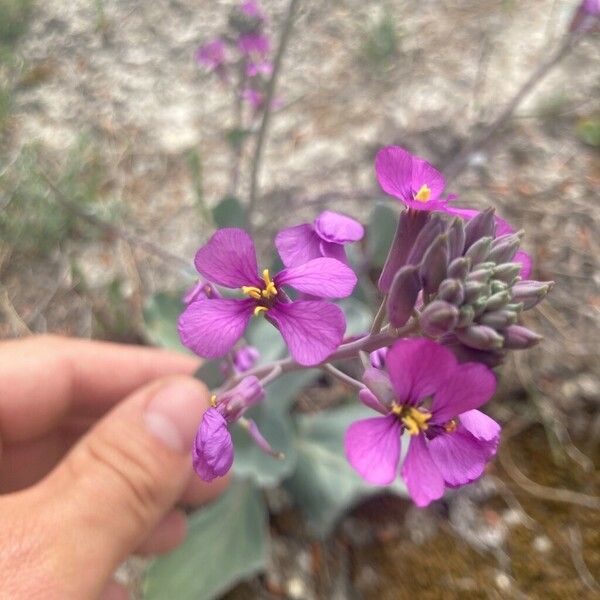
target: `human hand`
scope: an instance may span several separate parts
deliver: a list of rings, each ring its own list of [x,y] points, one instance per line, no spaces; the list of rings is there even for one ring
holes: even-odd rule
[[[192,476],[190,451],[199,421],[210,402],[205,385],[189,376],[199,365],[195,358],[153,349],[47,336],[0,343],[0,495],[0,555],[0,598],[86,599],[100,597],[113,600],[127,597],[126,590],[110,579],[117,565],[131,553],[165,553],[180,544],[185,535],[185,516],[176,504],[200,504],[217,496],[228,483],[223,479],[207,484]]]

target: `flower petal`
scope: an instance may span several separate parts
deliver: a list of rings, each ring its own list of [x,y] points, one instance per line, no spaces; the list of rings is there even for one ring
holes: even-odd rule
[[[341,344],[346,326],[343,312],[339,307],[331,303],[323,301],[299,301],[290,303],[278,303],[267,312],[267,316],[276,326],[280,331],[288,347],[293,358],[299,363],[306,366],[316,365],[322,362]]]
[[[408,451],[401,470],[401,475],[405,482],[410,495],[416,505],[422,507],[426,506],[432,501],[441,498],[444,493],[445,485],[442,476],[430,455],[424,435],[420,434],[411,437]]]
[[[258,275],[258,270],[255,247],[250,235],[242,229],[234,228],[226,228],[216,231],[206,244],[197,251],[195,259],[195,266],[200,273],[213,282],[228,288],[240,288],[244,286],[262,286],[262,281]]]
[[[178,333],[183,344],[200,356],[207,358],[217,358],[225,355],[241,337],[253,312],[254,304],[252,300],[210,299],[194,301],[183,311],[178,320]]]
[[[427,185],[430,190],[430,198],[425,204],[429,205],[439,199],[445,187],[445,180],[442,174],[427,161],[419,157],[414,157],[412,163],[411,185],[413,193],[417,193],[423,185]]]
[[[320,245],[321,240],[314,230],[312,226],[308,224],[301,225],[281,230],[277,235],[275,239],[275,244],[282,261],[286,267],[296,266],[322,256]]]
[[[397,476],[401,445],[401,426],[399,421],[393,414],[385,417],[377,417],[354,422],[347,430],[344,441],[346,457],[351,465],[367,482],[377,485],[386,485],[392,483]]]
[[[359,222],[347,216],[331,211],[323,211],[315,221],[315,230],[320,237],[326,241],[341,244],[358,241],[364,236],[364,228]]]
[[[459,486],[473,481],[481,476],[485,467],[487,455],[484,445],[469,433],[457,431],[449,434],[442,434],[429,441],[429,452],[434,462],[446,483],[452,486]]]
[[[526,279],[531,275],[533,261],[531,256],[524,251],[520,250],[514,255],[513,261],[521,264],[522,265],[520,273],[521,278]]]
[[[396,342],[389,350],[386,357],[386,365],[399,402],[404,403],[415,404],[420,400],[435,393],[440,387],[441,383],[447,379],[456,367],[457,361],[452,352],[437,343],[427,339],[404,339]]]
[[[375,169],[377,179],[382,189],[387,193],[398,198],[403,201],[412,200],[411,178],[413,157],[409,152],[402,148],[397,146],[388,146],[378,151],[375,161]]]
[[[346,254],[345,249],[343,244],[334,243],[321,240],[319,245],[321,254],[323,257],[332,258],[337,260],[347,265],[348,261]]]
[[[275,286],[288,285],[301,292],[324,298],[341,298],[350,296],[358,279],[351,268],[337,260],[330,258],[321,257],[309,261],[301,265],[284,269],[275,278]]]
[[[483,364],[473,363],[464,363],[456,367],[449,377],[444,380],[434,395],[431,409],[432,415],[431,424],[443,424],[463,413],[479,407],[489,400],[494,394],[496,387],[496,379],[492,371]]]
[[[210,408],[204,414],[196,436],[192,454],[194,469],[201,479],[208,482],[217,477],[225,475],[230,469],[233,463],[234,455],[233,442],[227,427],[227,423],[223,416],[215,408]]]
[[[501,426],[494,420],[482,412],[477,410],[470,410],[459,415],[460,426],[485,445],[486,454],[488,458],[495,455],[498,446],[501,430]]]

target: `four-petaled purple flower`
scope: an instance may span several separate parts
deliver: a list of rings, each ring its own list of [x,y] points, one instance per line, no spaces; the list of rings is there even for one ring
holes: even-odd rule
[[[233,463],[234,454],[233,442],[228,427],[232,423],[237,422],[248,408],[262,401],[265,396],[263,386],[255,376],[247,376],[238,385],[224,393],[218,398],[213,395],[211,399],[211,407],[204,414],[197,433],[192,451],[193,466],[200,478],[207,482],[224,475],[229,471]],[[261,447],[266,442],[253,423],[248,420],[247,425],[248,431]]]
[[[525,279],[530,276],[533,262],[531,256],[523,250],[518,250],[513,258],[513,262],[520,263],[522,267],[520,272],[520,276]],[[444,212],[463,218],[466,222],[481,212],[473,209],[466,209],[447,206]],[[497,238],[498,237],[515,233],[515,231],[507,221],[495,215],[495,219],[496,229],[495,233]]]
[[[223,81],[226,77],[225,65],[226,59],[226,46],[224,41],[220,38],[216,38],[198,48],[195,55],[196,61],[201,65],[210,71],[215,71]]]
[[[377,369],[368,369],[365,374],[366,388],[359,393],[360,400],[384,416],[357,421],[350,426],[345,436],[345,450],[349,462],[368,483],[380,485],[390,484],[397,476],[401,452],[401,436],[406,430],[410,435],[410,443],[401,471],[411,497],[418,506],[425,506],[443,495],[446,486],[455,487],[474,481],[482,475],[486,462],[495,454],[501,426],[476,409],[489,400],[495,391],[496,381],[492,371],[483,365],[474,363],[460,364],[449,350],[430,340],[422,339],[404,339],[396,342],[387,353],[386,360],[389,380],[384,372]]]
[[[179,318],[178,329],[182,343],[202,357],[215,358],[225,356],[241,337],[252,316],[262,314],[280,331],[294,359],[303,366],[315,365],[325,360],[342,342],[345,329],[345,317],[339,307],[320,298],[342,298],[350,295],[357,281],[355,274],[348,266],[337,260],[323,257],[314,259],[298,266],[286,268],[272,278],[267,268],[259,276],[255,247],[251,237],[242,229],[226,228],[217,231],[196,254],[195,265],[200,274],[210,281],[225,288],[240,289],[247,299],[222,298],[200,299],[189,304]],[[291,301],[283,289],[286,286],[321,299]]]
[[[364,228],[360,223],[351,218],[341,214],[330,211],[323,211],[312,224],[304,224],[282,230],[276,235],[275,244],[284,264],[289,267],[299,265],[317,257],[329,257],[347,263],[344,245],[350,243],[358,241],[364,236]]]
[[[375,163],[376,176],[381,187],[385,192],[399,199],[409,208],[427,211],[442,210],[451,197],[442,197],[445,185],[444,176],[428,162],[422,158],[414,156],[406,150],[397,146],[388,146],[379,150],[376,156]]]

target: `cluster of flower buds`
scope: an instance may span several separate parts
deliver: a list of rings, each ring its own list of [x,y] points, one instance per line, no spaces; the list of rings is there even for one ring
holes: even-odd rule
[[[492,208],[477,214],[465,223],[461,217],[440,213],[414,213],[410,209],[401,215],[398,230],[400,239],[404,242],[401,256],[391,256],[390,260],[396,269],[389,287],[387,308],[389,321],[395,327],[402,327],[414,313],[418,310],[421,333],[429,337],[436,338],[453,349],[461,359],[478,361],[493,366],[500,363],[506,350],[530,348],[541,339],[539,335],[518,324],[522,312],[530,309],[542,300],[552,288],[552,282],[542,282],[523,279],[521,274],[529,272],[529,263],[526,257],[518,254],[523,232],[508,232],[498,236],[497,218]]]
[[[240,73],[240,97],[251,106],[255,115],[264,106],[266,79],[272,74],[273,64],[268,58],[271,50],[270,38],[265,32],[267,17],[255,0],[246,0],[232,10],[228,20],[228,29],[224,34],[209,41],[199,47],[196,52],[196,60],[201,67],[216,74],[223,83],[228,84],[232,70]]]

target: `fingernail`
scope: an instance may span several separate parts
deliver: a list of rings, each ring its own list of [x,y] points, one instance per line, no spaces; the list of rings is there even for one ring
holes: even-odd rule
[[[147,405],[144,417],[146,427],[151,434],[165,444],[169,448],[178,452],[190,451],[202,415],[208,405],[208,400],[205,388],[198,382],[192,379],[181,378],[170,381],[156,391],[155,395]]]

